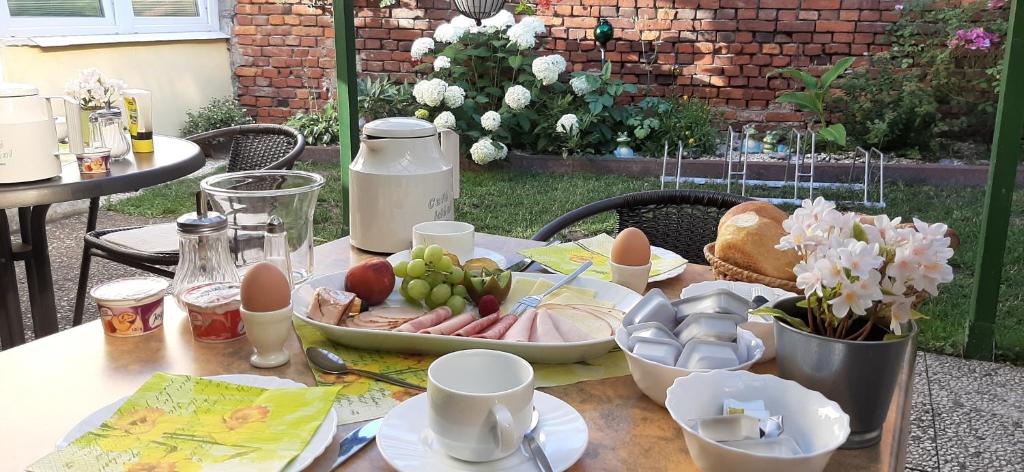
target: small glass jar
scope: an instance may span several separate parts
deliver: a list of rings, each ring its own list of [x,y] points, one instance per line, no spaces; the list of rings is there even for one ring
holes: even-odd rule
[[[118,109],[105,109],[92,113],[89,117],[91,145],[95,147],[102,147],[110,149],[110,158],[116,160],[125,157],[131,148],[122,125],[122,112]]]
[[[186,308],[181,299],[181,294],[191,288],[199,285],[220,282],[236,283],[240,282],[230,251],[227,230],[227,219],[219,213],[209,212],[203,214],[191,213],[180,216],[176,221],[179,238],[179,261],[171,287],[171,291],[180,307]]]

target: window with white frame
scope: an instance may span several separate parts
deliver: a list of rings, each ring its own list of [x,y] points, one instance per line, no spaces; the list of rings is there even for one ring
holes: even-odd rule
[[[0,37],[24,37],[131,34],[196,32],[218,32],[217,0],[0,0]]]

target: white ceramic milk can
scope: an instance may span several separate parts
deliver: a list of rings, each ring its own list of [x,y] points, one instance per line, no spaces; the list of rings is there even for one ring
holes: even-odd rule
[[[438,130],[432,123],[415,118],[393,117],[368,122],[362,129],[360,150],[350,166],[350,232],[352,245],[367,251],[391,253],[409,249],[411,245],[411,230],[414,225],[428,221],[454,219],[454,201],[459,195],[458,134],[448,129]]]
[[[58,133],[51,106],[50,99],[64,104],[71,153],[83,152],[79,108],[76,102],[63,97],[46,98],[39,95],[38,89],[28,84],[0,83],[0,183],[29,182],[53,177],[61,174],[61,165],[58,152]]]

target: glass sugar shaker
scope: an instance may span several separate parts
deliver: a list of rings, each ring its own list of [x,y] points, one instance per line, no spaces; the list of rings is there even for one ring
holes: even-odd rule
[[[264,260],[276,266],[287,276],[290,287],[293,283],[289,249],[287,236],[282,219],[275,215],[270,218],[266,226],[264,241]]]
[[[104,147],[110,149],[110,159],[118,159],[125,157],[131,148],[122,125],[122,114],[120,109],[105,109],[94,112],[89,116],[91,143],[92,147]]]
[[[218,212],[189,213],[181,216],[176,221],[179,238],[179,261],[172,284],[171,290],[179,306],[183,306],[180,297],[182,292],[197,285],[214,282],[241,282],[230,252],[227,228],[227,218]]]

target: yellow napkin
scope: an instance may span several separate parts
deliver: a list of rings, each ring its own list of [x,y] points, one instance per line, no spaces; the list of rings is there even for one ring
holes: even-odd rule
[[[210,469],[221,471],[279,471],[303,450],[331,408],[338,387],[268,389],[240,385],[188,376],[157,373],[144,384],[103,424],[77,439],[65,448],[51,453],[29,466],[31,472],[68,471],[143,471],[168,470],[188,472]]]
[[[590,238],[548,246],[519,250],[520,254],[535,261],[552,271],[564,274],[570,274],[582,264],[588,260],[593,261],[593,265],[582,275],[606,281],[611,281],[611,270],[609,261],[614,238],[606,234],[601,234]],[[678,268],[687,263],[686,259],[681,257],[673,258],[662,258],[652,253],[650,277],[652,278]]]

